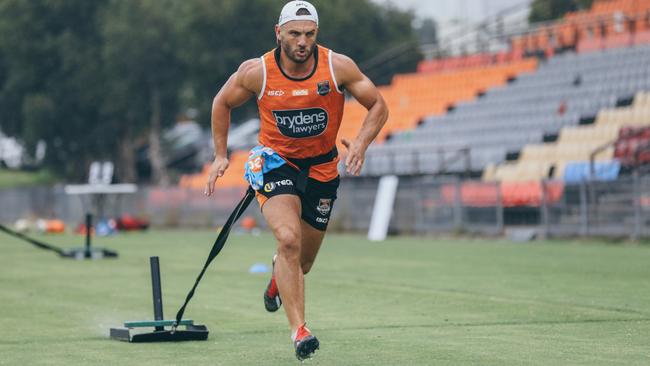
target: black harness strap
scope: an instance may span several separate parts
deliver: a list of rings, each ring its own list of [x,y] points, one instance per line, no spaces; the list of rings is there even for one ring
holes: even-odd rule
[[[209,265],[220,252],[224,246],[228,237],[232,227],[249,205],[252,200],[255,196],[255,192],[250,186],[245,195],[235,208],[227,220],[215,241],[206,261],[191,290],[187,295],[184,303],[177,312],[175,321],[173,327],[175,330],[182,318],[186,307],[193,296],[197,287]]]
[[[306,187],[309,175],[310,168],[315,165],[323,164],[331,161],[335,159],[338,155],[338,151],[335,146],[330,152],[320,155],[313,157],[300,159],[292,158],[287,158],[290,162],[297,166],[300,170],[297,179],[296,184],[296,188],[299,192],[303,193],[306,191]]]
[[[53,251],[61,256],[65,256],[65,252],[61,249],[57,247],[37,240],[29,237],[21,233],[12,230],[0,224],[0,230],[12,236],[17,238],[28,242],[41,249]]]

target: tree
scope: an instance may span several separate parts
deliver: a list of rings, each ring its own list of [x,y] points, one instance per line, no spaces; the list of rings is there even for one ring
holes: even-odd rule
[[[93,142],[89,139],[97,130],[98,115],[96,107],[102,99],[101,90],[96,87],[103,84],[100,59],[100,38],[97,25],[98,12],[106,1],[64,0],[53,1],[43,0],[24,1],[18,0],[2,0],[0,4],[0,52],[4,77],[0,78],[0,127],[7,132],[20,137],[32,149],[39,140],[47,142],[51,152],[46,157],[46,164],[55,171],[72,179],[81,179],[84,175],[88,160],[105,152],[108,145],[102,141]]]
[[[178,52],[180,39],[174,22],[178,3],[172,0],[111,0],[105,10],[102,29],[104,45],[102,53],[107,81],[107,98],[103,104],[104,116],[118,136],[117,145],[121,159],[118,169],[126,180],[135,179],[135,170],[134,139],[143,135],[147,135],[153,182],[165,185],[169,183],[160,138],[161,129],[172,124],[175,120],[178,110],[179,91],[184,78],[185,69]]]
[[[531,23],[558,19],[568,12],[589,8],[593,2],[593,0],[534,0],[531,6],[531,11],[529,15],[529,20]]]
[[[194,0],[185,2],[178,10],[178,28],[182,40],[179,51],[188,71],[184,86],[185,103],[184,107],[198,107],[200,120],[204,126],[209,125],[212,100],[220,88],[244,60],[258,57],[275,46],[274,25],[278,22],[275,14],[279,14],[278,0],[254,0],[250,1],[228,0]],[[256,115],[255,101],[251,101],[246,105],[233,111],[233,120],[235,121]]]

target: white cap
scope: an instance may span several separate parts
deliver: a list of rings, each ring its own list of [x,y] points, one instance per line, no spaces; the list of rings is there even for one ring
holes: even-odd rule
[[[304,1],[295,0],[289,2],[282,8],[281,13],[279,17],[278,25],[282,26],[284,24],[290,21],[299,20],[306,20],[315,22],[318,26],[318,16],[317,12],[315,8],[310,2]],[[297,15],[300,9],[305,9],[310,15]]]

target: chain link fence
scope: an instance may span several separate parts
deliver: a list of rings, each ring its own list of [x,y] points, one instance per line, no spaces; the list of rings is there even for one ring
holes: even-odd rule
[[[454,177],[404,176],[400,178],[395,200],[394,209],[389,228],[389,233],[400,234],[429,234],[451,232],[464,232],[498,234],[503,230],[503,216],[499,190],[497,184],[464,181]],[[346,231],[368,231],[379,180],[375,178],[349,178],[342,181],[332,219],[332,226]],[[479,184],[488,188],[478,196],[462,194],[467,191],[468,183]]]
[[[573,185],[563,185],[557,182],[541,182],[541,197],[527,200],[513,199],[510,186],[451,177],[429,176],[404,176],[400,178],[389,228],[389,234],[419,234],[464,233],[494,235],[503,234],[506,228],[526,227],[545,237],[574,236],[600,236],[633,238],[650,237],[650,178],[633,175],[611,182],[585,182]],[[245,192],[243,188],[219,188],[213,197],[206,198],[201,191],[187,189],[142,187],[136,194],[98,197],[66,195],[60,186],[0,190],[0,223],[11,223],[20,218],[59,218],[72,225],[82,222],[85,212],[91,212],[102,217],[117,217],[123,213],[148,218],[154,227],[217,227],[222,224]],[[366,233],[368,229],[380,179],[371,177],[343,178],[334,207],[329,229],[333,231]],[[263,227],[264,221],[257,204],[253,202],[245,214],[254,218]],[[521,215],[529,215],[527,220],[521,219]]]
[[[562,198],[555,202],[544,201],[541,206],[540,227],[543,233],[549,236],[594,236],[627,237],[633,239],[650,236],[650,178],[635,175],[612,182],[585,182],[581,184],[565,186]]]

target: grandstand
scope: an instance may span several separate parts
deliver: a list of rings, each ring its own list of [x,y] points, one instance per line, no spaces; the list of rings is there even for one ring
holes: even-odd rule
[[[650,90],[650,76],[647,61],[650,56],[650,48],[646,45],[650,31],[650,1],[612,0],[596,1],[589,11],[571,13],[559,21],[531,28],[527,33],[513,38],[510,52],[470,55],[421,62],[419,74],[458,75],[466,68],[475,67],[484,75],[493,74],[495,65],[535,56],[544,60],[537,70],[527,70],[514,81],[504,86],[499,85],[476,95],[478,100],[460,99],[450,113],[431,113],[418,128],[396,133],[389,143],[372,148],[365,175],[381,175],[396,171],[401,174],[474,172],[489,180],[505,176],[506,180],[533,180],[542,178],[562,177],[564,165],[560,164],[552,177],[542,174],[553,166],[553,161],[530,158],[536,151],[554,149],[550,146],[528,146],[520,152],[525,145],[542,143],[547,138],[560,134],[559,149],[567,150],[567,159],[588,160],[591,152],[601,141],[593,138],[577,147],[571,147],[571,129],[563,128],[579,124],[581,120],[595,116],[601,109],[614,107],[619,101],[631,98],[637,91]],[[596,127],[594,133],[602,139],[616,135],[616,127]],[[502,164],[509,155],[523,155],[522,160],[531,164]],[[613,148],[600,154],[599,159],[612,158]],[[431,82],[427,88],[434,91],[437,85]]]
[[[498,164],[504,161],[508,152],[516,152],[529,143],[542,143],[545,135],[557,134],[565,127],[578,125],[582,118],[596,115],[601,109],[614,107],[619,100],[629,98],[639,90],[650,89],[650,71],[645,61],[650,57],[650,46],[631,47],[584,54],[566,53],[555,57],[540,66],[539,70],[522,75],[515,81],[504,87],[488,90],[483,97],[473,102],[461,103],[451,112],[443,115],[427,117],[419,128],[396,134],[388,144],[374,147],[372,155],[379,161],[370,161],[365,172],[370,175],[387,174],[392,164],[387,161],[393,158],[404,174],[425,173],[438,173],[438,167],[443,166],[440,156],[462,149],[469,149],[470,162],[468,167],[461,158],[445,166],[446,172],[460,172],[466,170],[481,171],[488,166],[488,171],[483,177],[492,178],[490,164]],[[591,146],[583,145],[583,153],[588,155],[599,141],[591,138]],[[571,129],[564,129],[561,134],[560,143],[570,138]],[[534,147],[530,147],[521,152],[525,160]],[[600,130],[603,137],[607,137],[606,131]],[[611,125],[608,131],[611,136],[613,130]],[[415,150],[419,159],[413,159]],[[535,178],[545,177],[538,174]]]
[[[636,135],[643,136],[644,126],[650,125],[650,108],[644,103],[648,94],[639,93],[632,106],[613,109],[604,109],[600,111],[594,124],[585,126],[562,127],[557,142],[542,144],[529,144],[523,148],[519,159],[515,162],[501,164],[495,170],[487,169],[484,174],[485,179],[495,179],[503,181],[515,181],[538,180],[550,178],[561,179],[572,182],[580,181],[580,177],[575,175],[588,169],[592,160],[600,160],[597,171],[596,178],[603,179],[616,179],[616,174],[621,160],[630,164],[635,160],[630,156],[634,154],[634,146],[640,144],[641,139],[629,138]],[[616,160],[614,156],[616,144],[618,147]],[[640,126],[641,130],[635,128]]]
[[[509,52],[455,56],[447,59],[423,61],[418,69],[419,74],[454,75],[467,70],[481,70],[484,75],[493,73],[494,67],[523,60],[540,60],[536,68],[517,73],[506,83],[492,86],[470,98],[456,100],[446,112],[429,114],[413,129],[394,130],[385,143],[371,146],[363,174],[369,177],[396,174],[419,182],[432,198],[411,208],[421,212],[437,211],[429,218],[439,223],[448,221],[448,228],[457,228],[459,222],[484,221],[487,211],[491,228],[503,228],[504,224],[542,224],[548,228],[550,223],[574,234],[593,232],[594,222],[599,221],[600,234],[624,235],[644,232],[648,222],[646,178],[643,169],[649,158],[650,111],[647,103],[650,84],[650,1],[609,0],[596,1],[591,10],[572,13],[558,21],[531,27],[525,34],[513,37]],[[439,178],[435,183],[417,178],[430,175],[460,177],[447,183]],[[441,209],[453,212],[441,220]],[[464,179],[468,177],[481,177],[481,181]],[[422,225],[414,231],[428,230]]]

